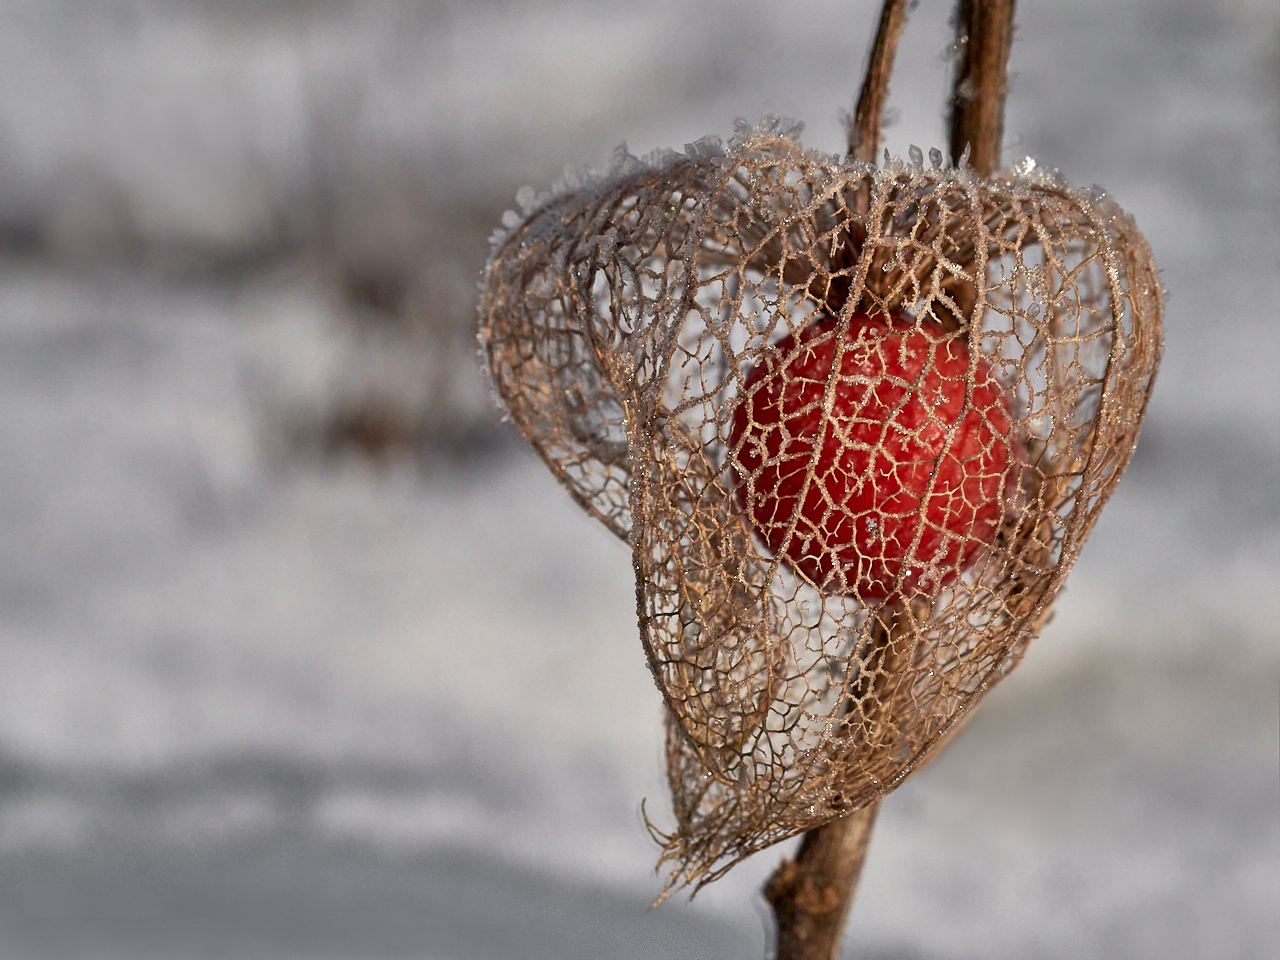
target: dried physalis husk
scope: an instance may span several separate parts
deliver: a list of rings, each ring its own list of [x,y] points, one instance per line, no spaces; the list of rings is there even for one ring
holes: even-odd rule
[[[634,549],[641,640],[669,710],[668,761],[676,828],[659,836],[674,884],[708,882],[751,853],[877,800],[917,768],[1023,654],[1134,449],[1159,357],[1161,291],[1148,247],[1132,221],[1098,190],[1080,191],[1028,164],[989,179],[918,155],[876,168],[801,149],[795,127],[769,117],[721,146],[713,139],[640,161],[620,151],[609,171],[541,197],[527,196],[496,237],[482,300],[481,340],[498,390],[519,427],[576,499]]]

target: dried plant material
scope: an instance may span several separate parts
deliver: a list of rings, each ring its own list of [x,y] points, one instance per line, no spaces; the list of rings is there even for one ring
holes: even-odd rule
[[[880,169],[801,149],[794,126],[768,118],[740,129],[725,149],[712,139],[640,161],[620,151],[609,172],[542,197],[526,195],[496,240],[482,301],[482,342],[499,392],[521,430],[581,504],[633,547],[641,641],[669,710],[668,761],[676,828],[659,836],[674,885],[709,883],[747,855],[875,802],[917,768],[1024,653],[1132,452],[1158,360],[1161,292],[1148,248],[1131,220],[1099,191],[1080,191],[1027,165],[1015,174],[981,178],[971,168],[892,160]]]

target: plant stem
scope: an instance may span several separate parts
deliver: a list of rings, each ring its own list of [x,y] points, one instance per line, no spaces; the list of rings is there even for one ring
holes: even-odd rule
[[[957,59],[951,111],[950,149],[953,163],[958,163],[967,145],[969,149],[969,162],[978,173],[987,177],[999,169],[1002,143],[1004,102],[1007,86],[1007,66],[1012,44],[1015,0],[959,0],[956,12]]]
[[[763,893],[773,906],[777,927],[776,960],[839,960],[841,937],[862,868],[878,806],[877,801],[805,833],[795,861],[784,859],[766,885]],[[878,617],[871,629],[871,654],[866,663],[874,665],[852,685],[842,711],[847,716],[862,714],[867,738],[878,739],[884,703],[891,698],[909,649],[913,612],[899,602],[886,610],[885,618]]]
[[[878,801],[806,833],[795,860],[784,859],[763,889],[773,908],[777,924],[776,960],[838,960],[842,935],[866,854],[878,806]],[[874,163],[879,145],[885,103],[899,39],[906,19],[907,0],[885,0],[856,108],[847,128],[849,159]],[[892,643],[886,632],[882,644]]]
[[[784,859],[765,886],[764,894],[773,907],[778,927],[776,960],[838,960],[842,934],[865,858],[878,806],[874,803],[805,834],[795,860]]]
[[[841,937],[864,862],[878,806],[878,801],[806,833],[794,860],[784,859],[766,885],[763,893],[772,905],[777,923],[776,960],[839,960]],[[1015,0],[959,0],[956,15],[958,55],[951,109],[951,154],[956,164],[968,148],[970,164],[984,177],[996,172],[1000,163],[1008,60],[1012,44]],[[849,158],[874,164],[879,146],[884,107],[898,43],[906,18],[907,0],[884,0],[876,36],[854,116],[847,127]],[[896,623],[885,628],[879,643],[891,675],[897,667],[894,637],[900,630]]]
[[[880,20],[854,116],[848,124],[848,155],[851,159],[875,164],[881,134],[884,106],[887,96],[898,43],[906,18],[908,0],[884,0]]]

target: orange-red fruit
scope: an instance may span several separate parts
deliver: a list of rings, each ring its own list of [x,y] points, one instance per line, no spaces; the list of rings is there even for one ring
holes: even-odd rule
[[[995,536],[1003,516],[1010,469],[1010,412],[1007,395],[986,358],[972,360],[967,340],[931,322],[898,315],[890,319],[854,315],[846,334],[829,418],[823,415],[824,395],[836,352],[838,321],[827,315],[771,346],[747,376],[731,425],[729,440],[737,498],[757,536],[797,572],[826,593],[854,595],[864,603],[934,594],[970,565]],[[809,481],[815,446],[821,442]]]

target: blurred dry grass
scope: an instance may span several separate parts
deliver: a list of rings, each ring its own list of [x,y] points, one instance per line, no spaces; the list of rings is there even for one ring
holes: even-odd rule
[[[270,408],[266,433],[297,456],[330,458],[353,452],[379,462],[395,457],[465,459],[503,442],[496,410],[476,372],[474,325],[476,286],[487,251],[487,237],[518,186],[490,164],[448,142],[423,140],[423,128],[404,130],[377,100],[387,92],[406,100],[433,77],[429,59],[445,41],[458,5],[445,2],[342,0],[238,0],[234,2],[106,0],[89,11],[63,0],[44,5],[11,1],[0,5],[7,41],[62,82],[43,91],[50,107],[81,114],[79,131],[0,141],[0,169],[14,173],[0,192],[0,255],[100,277],[108,285],[122,271],[170,283],[244,285],[277,271],[318,290],[343,328],[338,334],[347,348],[342,374],[315,403]],[[14,109],[10,126],[34,122]],[[107,122],[86,122],[99,105]],[[53,152],[53,163],[38,163],[40,151]]]

